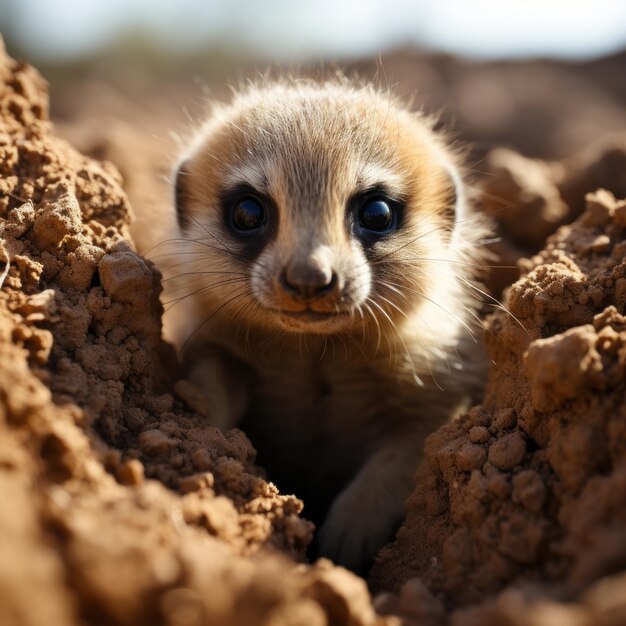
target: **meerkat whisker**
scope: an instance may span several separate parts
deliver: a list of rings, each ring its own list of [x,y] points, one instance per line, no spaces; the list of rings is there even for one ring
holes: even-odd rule
[[[179,274],[162,279],[161,283],[165,283],[171,280],[177,280],[184,277],[193,276],[218,275],[234,275],[241,276],[247,278],[246,274],[242,272],[222,271],[196,271],[194,272],[187,272]]]
[[[201,330],[226,306],[231,303],[249,295],[252,292],[243,292],[236,295],[229,299],[221,305],[194,330],[188,337],[184,342],[181,347],[180,352],[182,355],[193,337]]]
[[[491,305],[501,310],[508,315],[529,335],[528,331],[522,322],[512,313],[497,299],[469,281],[463,278],[460,279],[470,288],[476,291],[486,298],[491,301]]]
[[[227,278],[223,280],[210,283],[209,284],[203,283],[202,286],[182,296],[171,299],[163,302],[163,305],[167,305],[198,294],[217,287],[234,284],[246,284],[246,280],[240,277],[236,278]],[[188,284],[180,286],[183,287],[188,286]]]

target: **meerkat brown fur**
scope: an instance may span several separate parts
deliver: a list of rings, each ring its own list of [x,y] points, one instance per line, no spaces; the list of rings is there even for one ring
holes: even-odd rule
[[[424,438],[463,407],[482,379],[476,351],[474,320],[477,303],[471,275],[481,230],[467,205],[457,156],[424,116],[411,112],[391,96],[370,86],[354,88],[345,81],[322,83],[295,81],[249,88],[235,96],[232,104],[215,107],[182,156],[176,171],[176,211],[180,231],[170,265],[174,290],[180,299],[176,336],[185,353],[189,378],[208,396],[213,422],[222,429],[241,426],[259,451],[259,462],[283,491],[293,491],[305,501],[305,514],[318,523],[317,553],[362,572],[397,529],[422,453]]]

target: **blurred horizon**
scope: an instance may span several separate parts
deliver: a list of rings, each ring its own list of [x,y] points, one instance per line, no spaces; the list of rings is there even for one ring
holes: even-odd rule
[[[10,49],[35,62],[51,64],[69,63],[120,50],[132,56],[156,51],[182,57],[215,48],[230,57],[282,63],[369,57],[408,46],[425,53],[446,53],[474,60],[545,58],[581,60],[603,56],[626,49],[626,2],[619,0],[509,0],[505,2],[494,0],[444,0],[417,2],[410,0],[350,0],[343,2],[328,0],[207,0],[110,0],[85,3],[78,0],[4,0],[0,6],[0,29]]]
[[[433,114],[470,146],[476,164],[495,146],[510,146],[528,155],[543,157],[568,155],[626,129],[626,0],[384,0],[185,0],[0,0],[0,28],[9,54],[34,64],[50,85],[51,118],[62,125],[71,141],[99,159],[108,155],[128,177],[136,165],[111,135],[129,136],[128,124],[143,138],[155,136],[145,159],[167,146],[176,151],[169,138],[182,133],[204,115],[208,103],[230,99],[231,92],[251,81],[289,74],[327,79],[338,73],[387,88],[413,108]]]

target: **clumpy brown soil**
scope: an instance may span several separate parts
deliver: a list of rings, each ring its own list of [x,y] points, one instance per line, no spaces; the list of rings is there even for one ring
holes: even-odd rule
[[[583,197],[600,185],[626,197],[626,151],[620,142],[566,162],[544,163],[501,151],[490,154],[481,204],[499,225],[502,254],[519,263],[523,276],[505,295],[509,314],[499,309],[487,319],[487,343],[494,363],[483,404],[430,436],[406,522],[394,543],[382,552],[369,582],[378,595],[373,604],[364,581],[328,563],[301,563],[313,529],[300,517],[301,503],[292,496],[279,494],[254,464],[254,451],[241,431],[222,433],[206,424],[211,411],[191,385],[177,379],[175,354],[161,339],[160,276],[151,264],[135,253],[127,230],[131,215],[120,177],[112,165],[87,159],[52,134],[45,87],[34,69],[0,55],[0,272],[10,263],[0,293],[0,623],[13,626],[66,625],[158,626],[233,625],[303,626],[387,624],[541,626],[557,624],[583,626],[626,624],[626,278],[626,204],[605,191]],[[491,277],[496,289],[515,279],[513,271]]]
[[[487,321],[487,344],[493,363],[483,404],[430,436],[426,445],[426,461],[420,472],[417,488],[408,503],[409,515],[395,542],[380,555],[371,581],[375,587],[396,589],[416,577],[438,598],[434,600],[414,580],[402,594],[423,593],[427,601],[415,595],[417,604],[428,601],[449,609],[475,604],[512,585],[519,591],[483,608],[462,609],[453,615],[454,624],[543,624],[542,619],[519,609],[547,595],[566,600],[583,596],[582,605],[558,609],[575,624],[616,624],[616,612],[626,620],[626,401],[624,385],[626,378],[626,213],[626,201],[617,201],[607,190],[588,195],[586,209],[575,223],[558,229],[539,254],[521,263],[523,277],[507,291],[507,311],[497,311]],[[606,598],[591,585],[611,575],[598,587],[622,595]]]
[[[409,515],[396,541],[381,554],[371,580],[375,587],[397,589],[410,578],[419,578],[448,609],[476,603],[512,584],[521,589],[517,602],[528,602],[547,593],[570,600],[583,594],[590,604],[569,609],[576,624],[616,623],[616,610],[626,620],[626,506],[626,403],[624,383],[626,375],[626,201],[617,201],[608,191],[587,195],[587,209],[574,224],[560,228],[538,255],[522,263],[523,277],[508,290],[507,311],[498,311],[487,320],[487,343],[493,364],[483,404],[434,434],[427,441],[426,458],[416,490],[408,504]],[[505,603],[458,613],[456,617],[470,615],[478,623],[543,623],[526,614]],[[620,594],[605,606],[586,592],[590,585],[617,572],[621,573],[602,584]]]
[[[127,235],[130,209],[114,167],[86,159],[50,132],[45,85],[33,69],[1,55],[0,62],[0,229],[3,263],[11,262],[0,293],[0,621],[1,625],[70,624],[342,624],[365,625],[378,623],[364,581],[325,563],[310,568],[298,564],[311,537],[312,526],[298,516],[302,504],[294,497],[280,495],[254,465],[254,451],[243,433],[234,430],[224,434],[206,424],[206,408],[195,390],[182,380],[170,387],[161,362],[175,367],[172,351],[160,340],[160,275],[133,251]]]
[[[563,224],[569,223],[581,214],[585,207],[585,197],[587,192],[601,188],[609,189],[618,198],[626,197],[626,132],[592,144],[587,150],[572,158],[556,162],[549,162],[528,158],[505,148],[493,149],[483,162],[484,174],[480,186],[480,204],[483,211],[490,216],[496,228],[496,234],[500,239],[489,246],[497,256],[498,267],[486,279],[492,293],[498,294],[519,277],[518,258],[533,256],[542,248],[547,237]]]

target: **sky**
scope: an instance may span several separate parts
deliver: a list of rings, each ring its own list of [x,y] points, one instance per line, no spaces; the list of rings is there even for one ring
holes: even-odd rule
[[[264,57],[270,60],[294,61],[374,55],[392,48],[407,45],[455,53],[474,58],[507,58],[545,56],[572,58],[600,56],[626,47],[626,0],[0,0],[0,32],[7,32],[32,59],[62,60],[87,54],[129,32],[149,33],[173,48],[187,50],[217,44]]]

